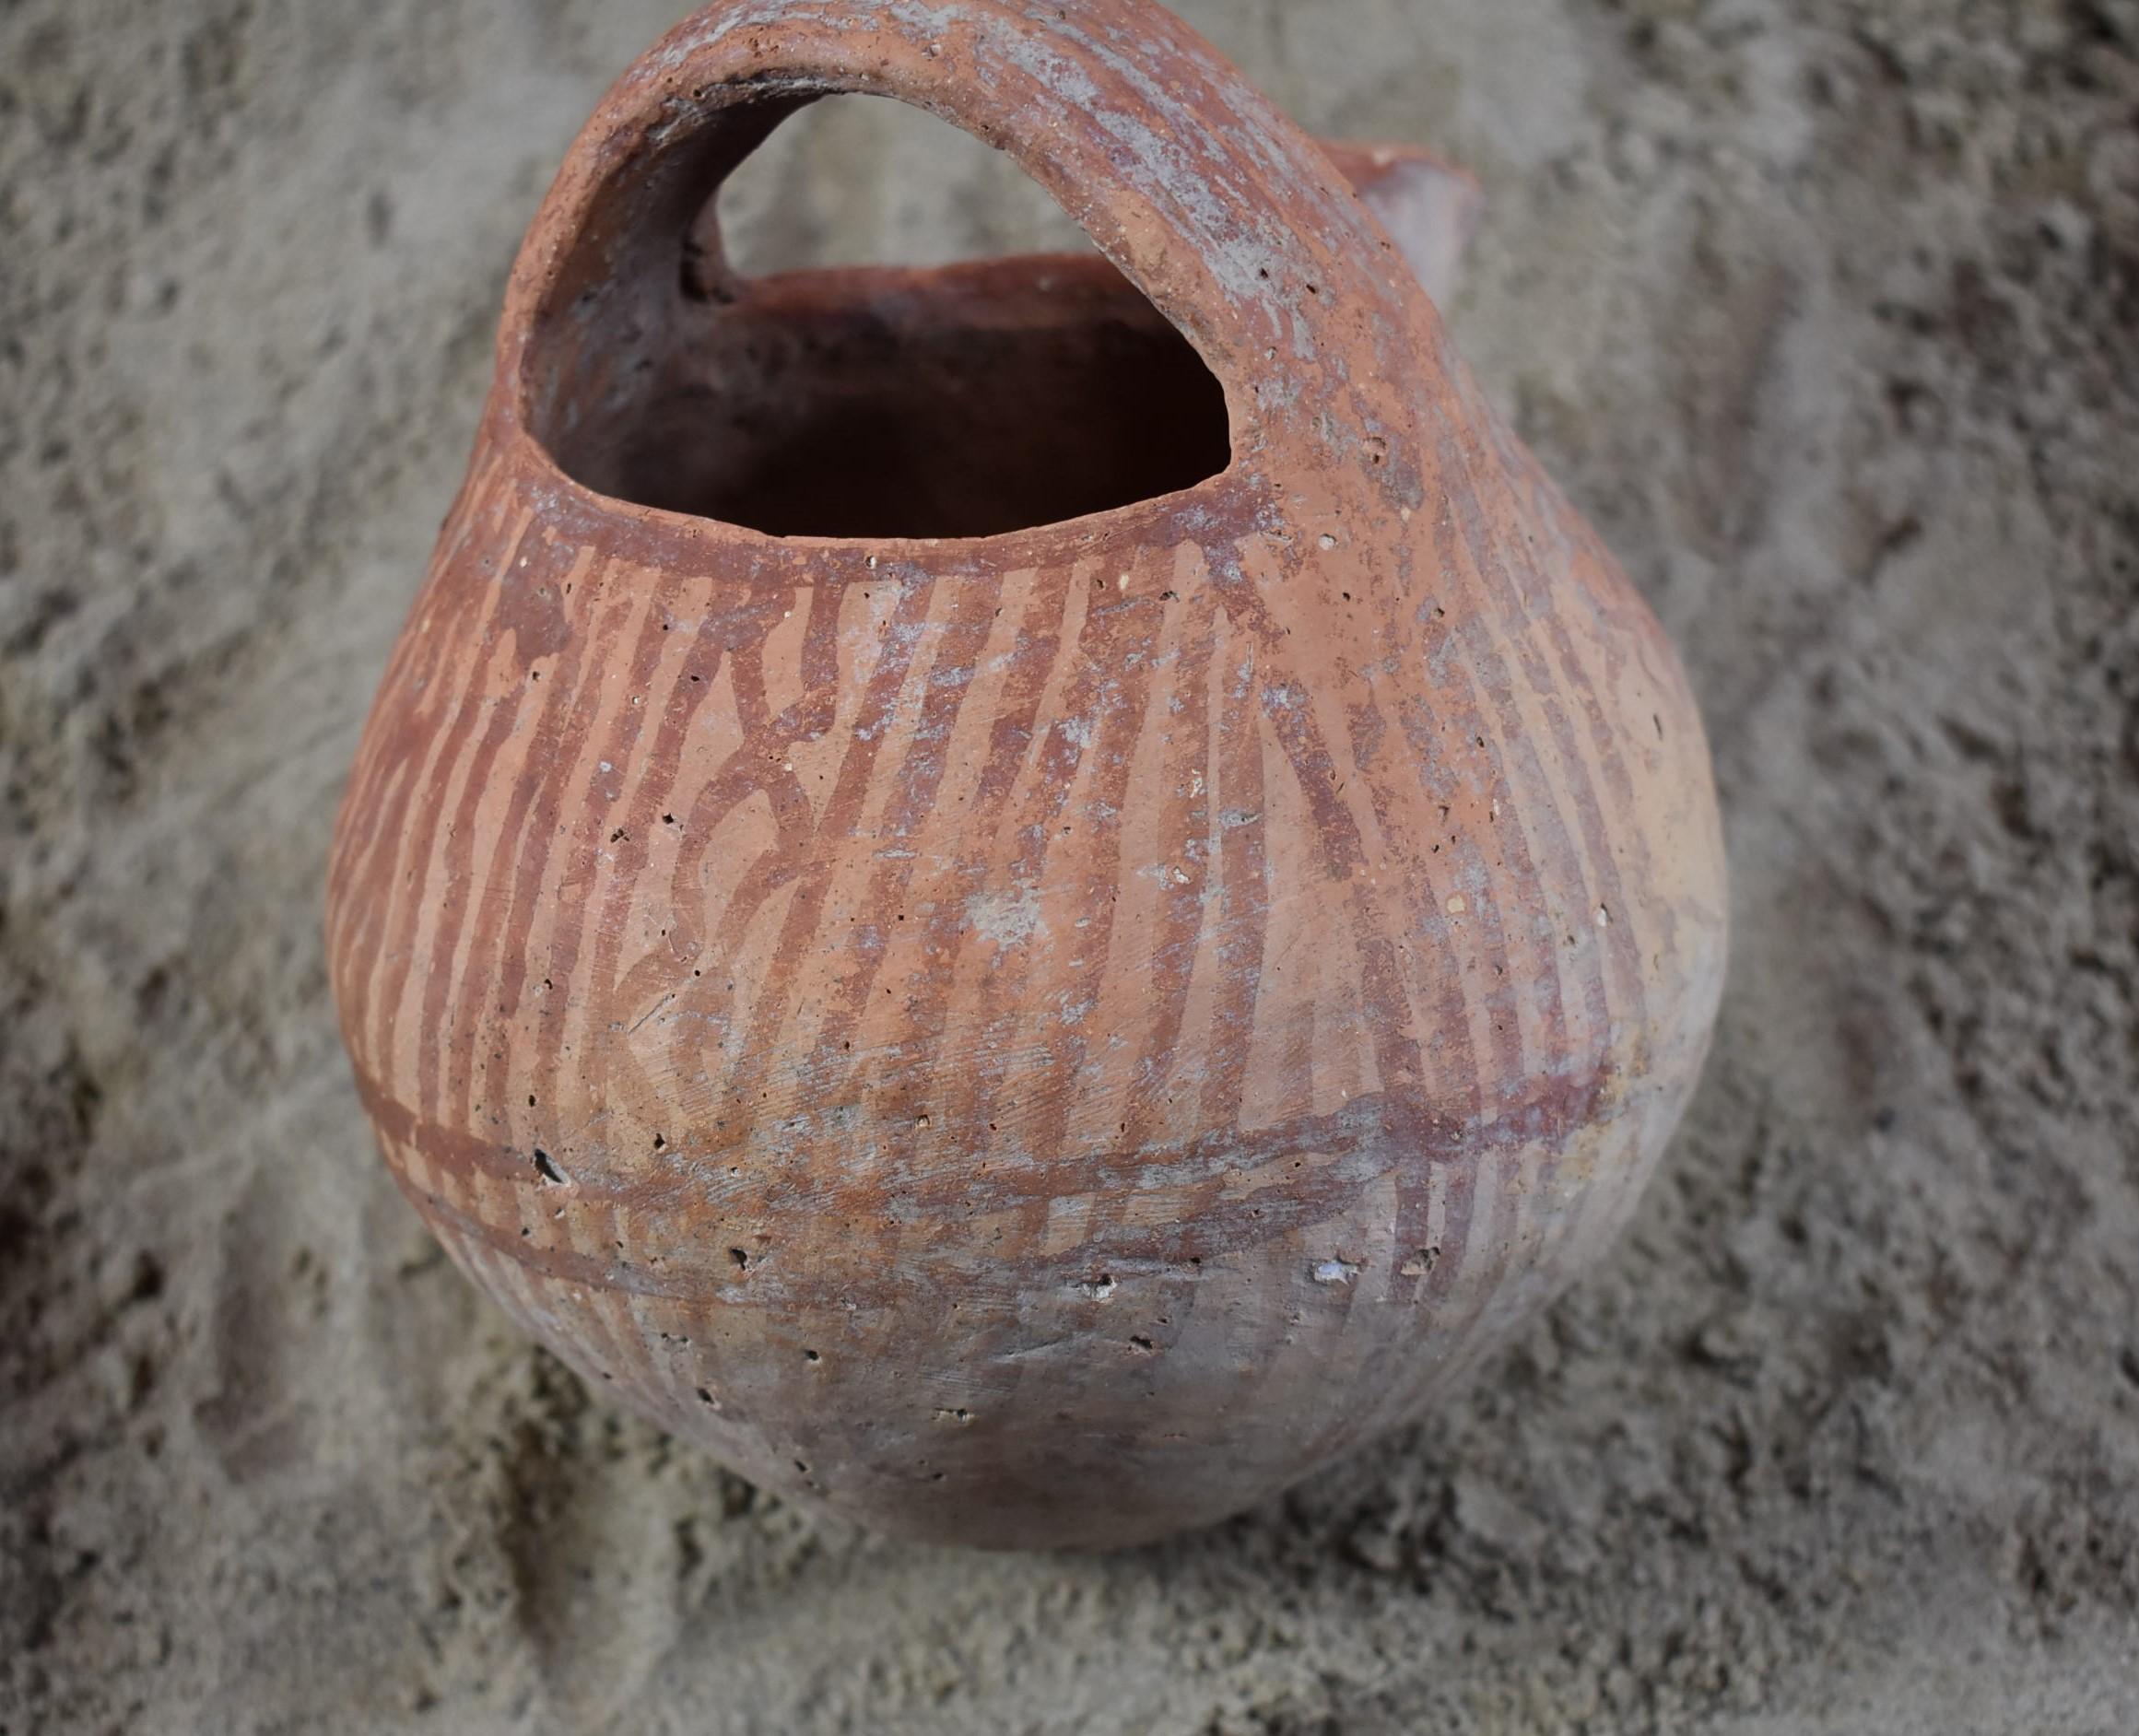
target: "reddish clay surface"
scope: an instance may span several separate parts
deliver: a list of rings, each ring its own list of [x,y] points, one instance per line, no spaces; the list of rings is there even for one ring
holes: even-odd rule
[[[334,982],[361,1092],[394,1174],[464,1269],[593,1383],[774,1487],[899,1533],[990,1544],[1120,1543],[1225,1516],[1421,1410],[1613,1236],[1632,1207],[1701,1065],[1723,968],[1723,864],[1703,734],[1672,649],[1616,566],[1474,388],[1405,257],[1327,157],[1169,14],[1126,2],[886,4],[866,32],[825,0],[735,0],[692,18],[624,77],[586,128],[533,226],[508,289],[496,383],[470,472],[376,701],[337,832],[328,919]],[[799,100],[852,89],[914,101],[1008,151],[1087,229],[1107,258],[736,281],[710,223],[718,181]],[[1348,166],[1434,263],[1468,219],[1459,182],[1368,158]]]

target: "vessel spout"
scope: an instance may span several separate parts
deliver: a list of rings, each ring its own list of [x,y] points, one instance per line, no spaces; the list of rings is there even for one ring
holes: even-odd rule
[[[1475,176],[1419,146],[1323,142],[1322,148],[1389,233],[1430,299],[1440,306],[1454,292],[1460,262],[1483,207],[1483,193]]]

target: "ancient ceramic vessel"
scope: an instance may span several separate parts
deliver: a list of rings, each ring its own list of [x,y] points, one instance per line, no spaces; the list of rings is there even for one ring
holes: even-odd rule
[[[1478,393],[1402,252],[1326,156],[1172,17],[1132,0],[879,6],[728,0],[675,30],[617,84],[572,149],[518,257],[478,447],[368,726],[333,852],[331,971],[362,1097],[395,1177],[466,1273],[593,1384],[769,1485],[900,1534],[988,1544],[1123,1543],[1232,1513],[1423,1409],[1603,1247],[1628,1215],[1697,1077],[1720,991],[1725,907],[1717,815],[1700,725],[1672,649],[1609,557]],[[1010,153],[1080,221],[1106,255],[738,280],[723,260],[708,195],[780,117],[829,91],[871,91],[920,104]],[[1396,187],[1428,264],[1460,224],[1449,182]],[[1352,158],[1369,192],[1409,159]]]

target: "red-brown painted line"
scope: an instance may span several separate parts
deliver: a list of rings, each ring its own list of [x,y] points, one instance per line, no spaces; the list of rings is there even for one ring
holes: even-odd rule
[[[778,1140],[745,1137],[676,1149],[654,1175],[629,1182],[584,1175],[584,1146],[524,1149],[418,1120],[374,1082],[358,1075],[358,1094],[385,1145],[422,1156],[433,1177],[486,1178],[506,1183],[511,1221],[460,1212],[455,1225],[523,1259],[599,1286],[609,1280],[575,1263],[556,1268],[557,1248],[543,1223],[560,1203],[572,1212],[596,1205],[638,1222],[646,1239],[673,1244],[676,1296],[724,1275],[718,1234],[696,1247],[678,1229],[702,1219],[709,1228],[806,1209],[826,1219],[862,1225],[888,1192],[930,1214],[1040,1214],[1063,1198],[1058,1179],[1040,1167],[927,1163],[918,1135],[905,1129],[864,1178],[840,1168],[838,1141],[819,1126]],[[1248,1134],[1208,1132],[1194,1140],[1108,1150],[1079,1166],[1078,1178],[1099,1201],[1167,1193],[1184,1205],[1163,1221],[1096,1223],[1074,1250],[1024,1267],[1034,1274],[1083,1270],[1098,1249],[1115,1265],[1202,1263],[1291,1233],[1337,1211],[1332,1201],[1381,1184],[1402,1170],[1448,1167],[1460,1179],[1487,1156],[1561,1146],[1578,1131],[1606,1127],[1627,1111],[1609,1080],[1567,1083],[1486,1125],[1467,1125],[1407,1096],[1360,1097],[1335,1112]],[[1275,1162],[1305,1170],[1313,1172],[1273,1189],[1244,1190],[1242,1183]],[[992,1142],[950,1126],[928,1144],[986,1152]]]

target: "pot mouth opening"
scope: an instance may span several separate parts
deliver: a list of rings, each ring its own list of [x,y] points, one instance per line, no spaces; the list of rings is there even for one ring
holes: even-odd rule
[[[615,502],[780,538],[967,540],[1045,530],[1180,495],[1227,473],[1236,455],[1227,391],[1195,346],[1100,252],[1022,253],[942,264],[840,265],[746,276],[732,264],[719,221],[727,176],[812,95],[748,101],[633,180],[613,180],[559,274],[569,292],[537,318],[524,430],[563,477]],[[1005,161],[986,145],[934,116],[880,98],[841,94],[817,107],[895,111],[943,138],[934,145]]]
[[[1186,340],[1102,259],[1022,258],[935,270],[843,269],[754,279],[698,323],[612,402],[537,436],[563,473],[590,489],[627,502],[783,537],[974,538],[1043,527],[1177,493],[1223,473],[1232,455],[1224,389]]]

